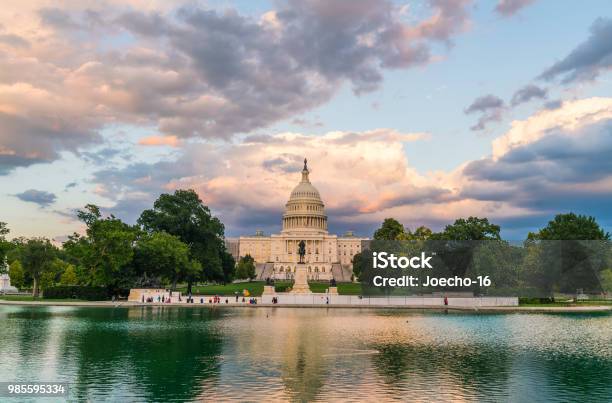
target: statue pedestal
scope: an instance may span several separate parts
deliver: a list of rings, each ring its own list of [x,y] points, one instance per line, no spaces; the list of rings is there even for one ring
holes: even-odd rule
[[[307,278],[307,269],[305,263],[298,263],[296,269],[294,277],[294,284],[291,293],[294,294],[311,294],[308,283]]]
[[[338,291],[336,286],[330,286],[328,289],[328,294],[338,295]]]
[[[264,288],[262,296],[263,295],[270,295],[275,294],[275,287],[271,285],[265,285]]]
[[[17,288],[13,286],[11,286],[9,274],[1,274],[0,277],[0,293],[14,293],[18,292]]]

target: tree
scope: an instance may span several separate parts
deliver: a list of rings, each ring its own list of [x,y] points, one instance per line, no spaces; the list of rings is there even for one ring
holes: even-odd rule
[[[183,281],[188,278],[197,277],[202,268],[199,262],[190,259],[189,247],[177,237],[164,232],[155,232],[143,236],[137,241],[135,252],[135,263],[138,270],[146,280],[149,277],[158,277],[171,282],[174,290],[178,281]]]
[[[39,287],[43,291],[48,288],[53,286],[59,283],[61,275],[65,270],[68,264],[57,257],[56,256],[50,264],[48,269],[41,275]],[[56,255],[59,254],[59,250]]]
[[[557,214],[554,219],[548,222],[547,226],[541,229],[536,233],[529,233],[528,239],[543,240],[610,240],[610,234],[604,231],[592,216],[578,215],[571,213],[566,214]]]
[[[203,269],[200,277],[187,277],[189,291],[193,282],[199,279],[220,281],[225,278],[223,267],[223,253],[226,252],[224,241],[224,227],[218,218],[212,216],[208,207],[204,205],[194,190],[177,190],[172,194],[163,194],[155,201],[153,209],[144,210],[137,222],[149,233],[163,231],[177,237],[189,247],[191,258],[199,261]]]
[[[535,243],[543,258],[539,271],[534,272],[535,279],[546,278],[552,293],[553,287],[562,292],[573,293],[580,289],[588,293],[597,293],[606,290],[601,280],[601,273],[609,266],[609,244],[610,234],[604,231],[596,221],[594,217],[568,213],[556,215],[546,226],[535,233],[528,233],[527,243]]]
[[[432,230],[424,226],[419,226],[413,233],[407,230],[403,236],[400,235],[401,239],[405,240],[416,241],[424,241],[429,239],[433,234]]]
[[[72,235],[63,245],[68,261],[73,264],[83,266],[87,271],[88,285],[114,287],[127,286],[131,284],[133,273],[132,274],[133,245],[139,233],[138,229],[123,222],[112,215],[102,219],[99,207],[89,204],[82,210],[78,211],[78,218],[87,225],[86,236],[81,236],[77,234]]]
[[[11,285],[12,285],[19,289],[23,288],[25,285],[25,274],[21,263],[19,260],[15,260],[10,264],[9,269],[9,276],[11,281]]]
[[[71,264],[66,264],[65,269],[61,275],[59,281],[60,285],[78,285],[79,283],[75,267]]]
[[[46,272],[52,269],[52,264],[57,253],[57,248],[51,244],[49,240],[44,238],[34,238],[28,240],[23,246],[20,252],[20,258],[23,268],[26,273],[30,274],[33,280],[33,287],[32,296],[37,297],[39,293],[39,283],[42,275]]]
[[[402,238],[405,234],[405,229],[403,225],[396,220],[392,218],[385,218],[381,227],[374,232],[374,240],[397,240]]]
[[[609,295],[612,291],[612,269],[608,269],[601,272],[601,279],[602,287],[605,293]]]
[[[372,253],[367,249],[357,253],[352,257],[353,271],[353,275],[357,280],[362,281],[362,274],[364,271],[366,262],[365,255]]]
[[[224,283],[229,283],[233,280],[235,273],[236,267],[236,263],[234,257],[228,252],[224,252],[222,255],[222,264],[224,276]]]
[[[249,279],[249,282],[256,277],[256,270],[254,260],[248,253],[247,255],[240,258],[236,270],[236,277],[240,279]]]
[[[500,240],[500,226],[489,223],[488,218],[471,217],[466,219],[462,218],[458,219],[451,225],[447,225],[442,233],[433,234],[430,239],[439,240],[470,241],[475,240]]]

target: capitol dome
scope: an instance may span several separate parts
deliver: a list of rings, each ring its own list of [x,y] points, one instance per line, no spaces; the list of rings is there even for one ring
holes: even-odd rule
[[[286,204],[285,211],[283,215],[283,233],[294,232],[304,232],[327,233],[327,217],[324,211],[324,204],[317,189],[309,182],[309,171],[307,165],[307,161],[305,158],[301,181],[292,191],[289,200]]]

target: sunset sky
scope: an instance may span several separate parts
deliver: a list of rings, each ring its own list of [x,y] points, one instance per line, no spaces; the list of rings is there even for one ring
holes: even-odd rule
[[[91,202],[131,223],[161,194],[179,188],[195,188],[206,205],[225,223],[227,235],[279,232],[284,204],[300,178],[301,160],[308,157],[312,181],[322,194],[333,234],[351,230],[368,237],[385,217],[395,217],[411,229],[423,224],[437,230],[459,217],[481,215],[502,226],[505,239],[521,239],[560,212],[592,214],[607,231],[612,231],[612,13],[610,1],[509,0],[491,1],[449,0],[411,1],[364,0],[227,1],[111,0],[37,1],[4,1],[0,11],[0,220],[8,223],[12,236],[46,236],[60,241],[81,228],[74,211]]]

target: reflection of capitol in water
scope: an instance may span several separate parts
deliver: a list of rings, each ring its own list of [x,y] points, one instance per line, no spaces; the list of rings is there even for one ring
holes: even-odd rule
[[[9,382],[43,382],[51,380],[70,384],[70,401],[493,401],[610,401],[612,364],[609,330],[612,326],[612,316],[601,313],[573,315],[444,313],[391,310],[324,308],[242,308],[155,306],[121,308],[53,307],[46,308],[0,305],[0,357],[0,379]]]
[[[339,282],[351,281],[353,256],[361,251],[361,243],[368,238],[355,237],[351,231],[340,237],[328,233],[328,225],[323,203],[318,190],[310,183],[307,163],[305,159],[301,180],[291,193],[283,215],[281,233],[265,236],[259,231],[253,236],[241,236],[239,239],[227,239],[228,248],[236,258],[250,254],[256,261],[258,278],[293,279],[299,262],[298,248],[301,241],[305,242],[306,250],[305,261],[308,279],[331,280],[332,278]]]

